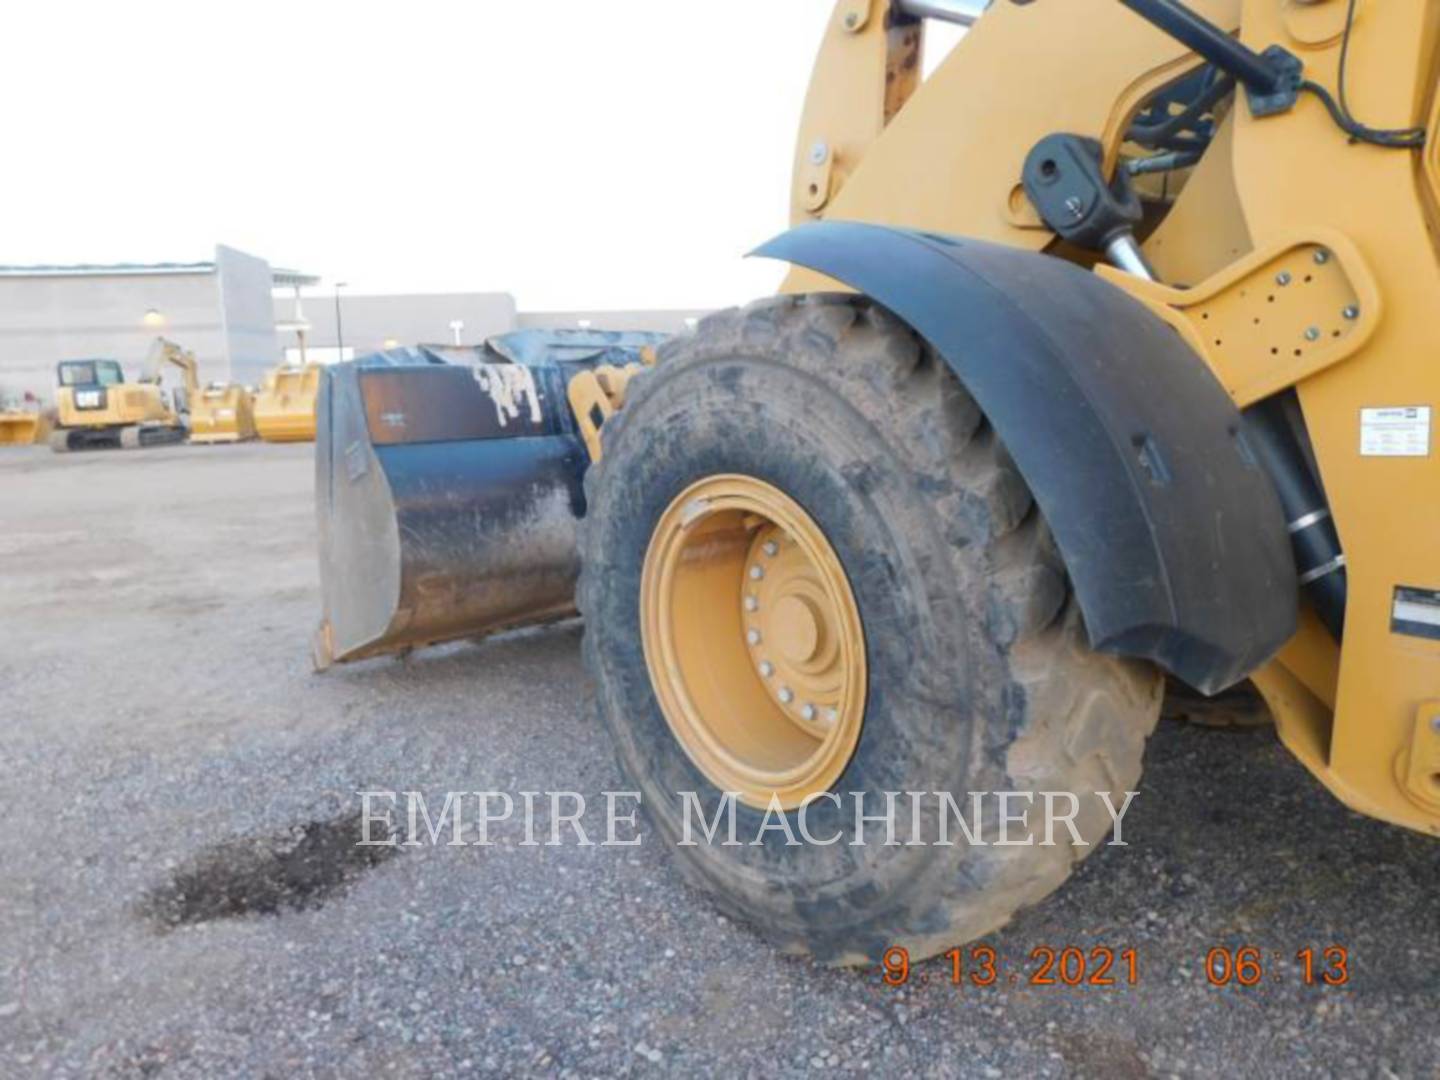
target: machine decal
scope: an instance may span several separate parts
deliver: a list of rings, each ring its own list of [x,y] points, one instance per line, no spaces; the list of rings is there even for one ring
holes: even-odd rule
[[[529,367],[512,364],[476,364],[473,369],[476,381],[492,400],[496,408],[500,426],[505,427],[511,419],[519,419],[522,409],[528,409],[530,423],[538,425],[543,420],[538,391],[533,373]]]
[[[1427,457],[1430,451],[1431,406],[1411,406],[1409,407],[1367,408],[1361,409],[1361,433],[1360,452],[1362,456]]]
[[[1396,586],[1393,603],[1391,631],[1395,633],[1440,640],[1440,591]]]

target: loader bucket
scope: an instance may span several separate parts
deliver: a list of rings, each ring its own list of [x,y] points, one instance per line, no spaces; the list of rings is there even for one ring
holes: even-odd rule
[[[0,445],[30,445],[38,441],[37,436],[41,427],[41,418],[38,413],[26,411],[0,412]]]
[[[479,349],[408,348],[325,368],[318,397],[316,466],[323,619],[314,641],[316,668],[573,616],[578,564],[576,530],[584,511],[583,476],[589,460],[566,400],[568,380],[599,362],[638,361],[640,345],[594,347],[559,362],[510,363],[502,346]]]
[[[210,386],[196,394],[190,404],[191,443],[216,443],[244,441],[255,437],[256,433],[253,411],[253,398],[249,391],[242,386],[232,384]]]
[[[322,365],[313,364],[301,366],[283,365],[268,374],[254,400],[254,421],[259,437],[268,442],[307,442],[316,439],[316,396],[321,377]]]

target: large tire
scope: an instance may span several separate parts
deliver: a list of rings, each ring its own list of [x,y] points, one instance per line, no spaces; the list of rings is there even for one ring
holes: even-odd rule
[[[941,359],[891,314],[857,297],[818,296],[768,300],[706,319],[694,334],[666,345],[656,368],[633,382],[626,407],[604,427],[603,459],[588,472],[579,605],[586,619],[584,654],[624,773],[641,793],[645,813],[688,877],[781,946],[833,963],[875,962],[894,944],[920,958],[984,935],[1051,893],[1110,831],[1111,817],[1096,793],[1109,792],[1117,808],[1140,777],[1142,751],[1159,713],[1163,683],[1154,668],[1091,653],[1054,544],[1021,478],[976,406]],[[824,531],[847,573],[864,626],[869,681],[863,731],[835,792],[948,792],[966,809],[968,792],[1075,792],[1082,800],[1077,826],[1088,846],[1071,846],[1062,826],[1056,846],[853,846],[853,804],[814,803],[809,813],[812,836],[843,835],[838,844],[788,846],[779,830],[767,830],[761,844],[681,846],[681,791],[696,791],[708,809],[721,799],[673,737],[651,688],[640,632],[640,580],[651,532],[670,501],[701,477],[730,473],[762,478],[799,502]],[[764,813],[742,806],[738,812],[740,840],[754,839]],[[986,800],[983,839],[995,839],[994,801]],[[934,839],[933,816],[924,821],[925,837]]]

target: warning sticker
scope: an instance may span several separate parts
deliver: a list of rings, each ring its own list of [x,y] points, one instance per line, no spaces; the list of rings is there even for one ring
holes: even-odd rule
[[[1428,456],[1430,451],[1431,406],[1409,406],[1411,407],[1365,408],[1361,410],[1361,429],[1360,452],[1362,456]]]
[[[1396,586],[1392,609],[1392,632],[1433,639],[1440,640],[1440,591]]]

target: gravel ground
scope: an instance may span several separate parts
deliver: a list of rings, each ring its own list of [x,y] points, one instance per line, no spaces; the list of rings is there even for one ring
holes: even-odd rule
[[[1166,723],[1153,740],[1144,790],[1126,820],[1127,847],[1101,850],[1056,897],[992,938],[1003,976],[989,989],[950,986],[946,960],[917,966],[904,990],[885,987],[877,971],[828,970],[778,955],[679,881],[661,847],[526,847],[508,830],[493,847],[418,847],[366,860],[350,842],[358,789],[582,791],[590,799],[622,784],[592,714],[574,624],[311,675],[306,642],[317,611],[308,447],[254,446],[55,456],[30,449],[0,453],[1,791],[13,821],[0,838],[0,1075],[214,1076],[684,1073],[779,1076],[822,1070],[976,1076],[1437,1075],[1440,844],[1349,814],[1287,757],[1268,730],[1215,731]],[[1136,948],[1140,983],[1112,988],[1029,987],[1035,947]],[[1260,946],[1267,974],[1256,988],[1208,986],[1203,961],[1211,947]],[[265,883],[293,852],[326,851],[332,873],[306,882],[303,908],[278,907]],[[1295,951],[1338,944],[1350,949],[1351,984],[1339,990],[1300,985]],[[231,918],[237,889],[252,912]]]

